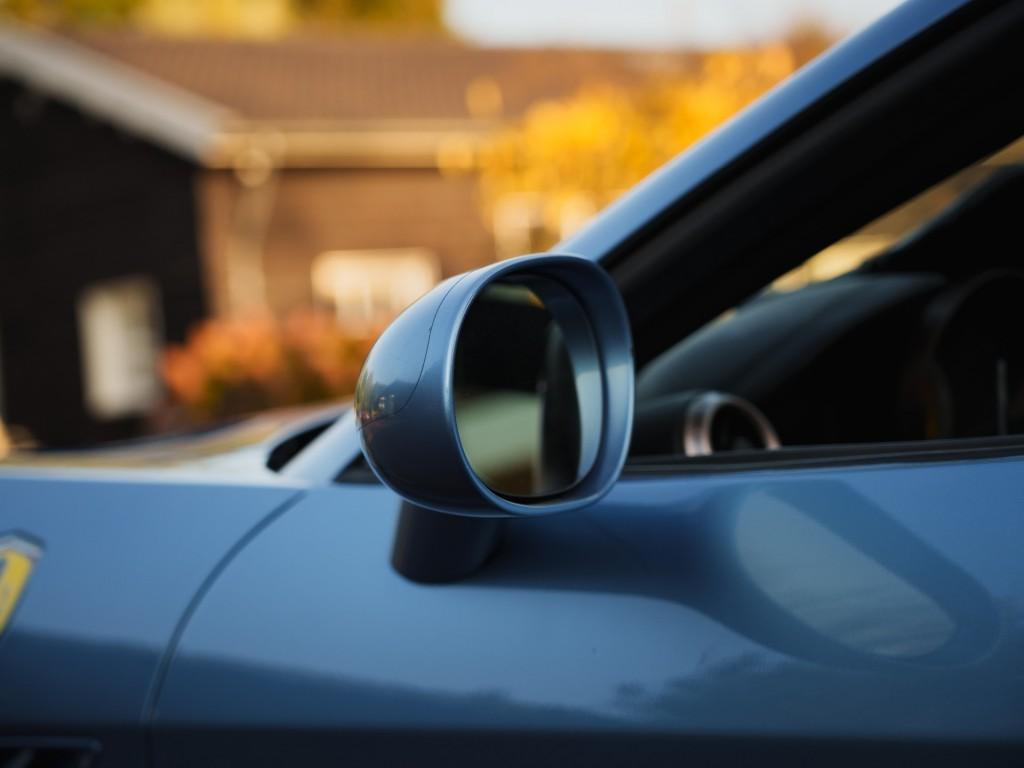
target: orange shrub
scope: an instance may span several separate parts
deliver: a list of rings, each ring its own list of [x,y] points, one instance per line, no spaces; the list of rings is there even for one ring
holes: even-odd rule
[[[171,346],[164,351],[161,366],[162,375],[171,398],[175,404],[183,407],[193,421],[207,421],[271,408],[343,397],[352,393],[362,364],[376,335],[353,335],[338,326],[332,314],[314,310],[302,310],[291,313],[282,324],[264,314],[241,319],[209,319],[192,330],[185,344]]]
[[[827,39],[815,31],[800,31],[789,41],[747,49],[705,53],[690,72],[666,77],[652,77],[646,84],[632,88],[605,83],[588,85],[569,98],[540,102],[530,107],[521,121],[499,132],[479,149],[475,161],[480,177],[485,220],[494,221],[503,204],[510,200],[524,201],[532,210],[531,219],[541,226],[542,239],[529,247],[546,248],[565,236],[595,212],[793,73],[803,61],[826,47]]]

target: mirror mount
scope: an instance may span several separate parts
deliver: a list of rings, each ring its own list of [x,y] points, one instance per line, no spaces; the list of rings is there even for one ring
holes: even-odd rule
[[[448,583],[469,577],[480,569],[494,553],[500,541],[502,519],[442,514],[402,501],[391,556],[392,565],[399,574],[416,583]]]

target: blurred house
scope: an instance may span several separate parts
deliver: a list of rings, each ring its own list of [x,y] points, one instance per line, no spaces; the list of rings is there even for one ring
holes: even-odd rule
[[[268,310],[279,315],[295,307],[321,303],[334,309],[342,323],[357,331],[395,313],[441,278],[495,258],[495,242],[529,242],[513,230],[530,225],[511,218],[494,231],[482,220],[473,176],[444,172],[470,159],[476,142],[538,100],[565,96],[589,81],[627,84],[692,65],[690,57],[598,51],[478,49],[443,39],[309,37],[262,41],[162,38],[123,32],[54,35],[19,27],[0,27],[0,419],[26,428],[45,445],[67,445],[136,434],[162,394],[155,361],[165,343],[182,341],[189,327],[202,318]]]

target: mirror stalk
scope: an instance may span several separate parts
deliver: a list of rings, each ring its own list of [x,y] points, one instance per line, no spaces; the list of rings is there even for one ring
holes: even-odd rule
[[[500,519],[449,515],[440,513],[402,501],[392,552],[392,564],[396,571],[409,580],[420,583],[445,583],[467,578],[477,571],[491,558],[499,543],[502,523]]]

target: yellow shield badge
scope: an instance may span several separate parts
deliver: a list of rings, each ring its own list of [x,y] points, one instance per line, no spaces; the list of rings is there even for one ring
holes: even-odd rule
[[[40,547],[16,536],[1,536],[0,541],[0,634],[5,629],[21,596],[35,563],[41,554]]]

